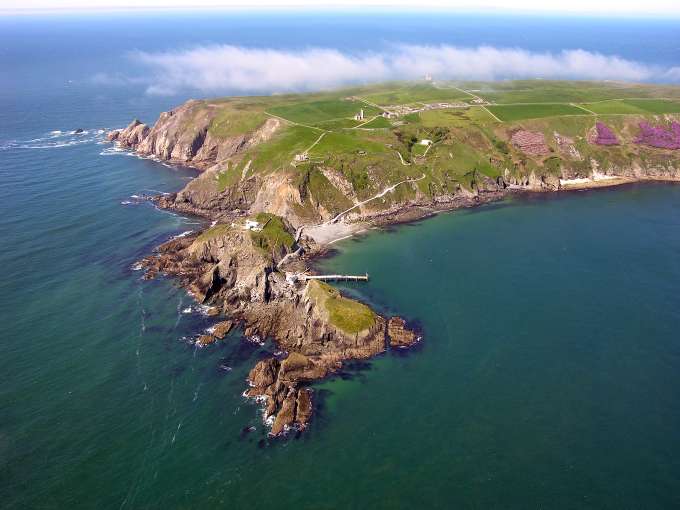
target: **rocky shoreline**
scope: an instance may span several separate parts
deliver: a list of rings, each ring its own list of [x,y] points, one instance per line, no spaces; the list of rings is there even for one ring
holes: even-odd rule
[[[290,283],[286,278],[287,272],[324,252],[305,237],[289,249],[263,250],[252,242],[251,232],[238,226],[219,227],[171,240],[159,246],[154,254],[142,260],[139,265],[145,270],[144,279],[151,279],[161,275],[173,277],[199,302],[216,308],[216,314],[224,317],[211,332],[198,337],[197,344],[205,347],[222,338],[236,325],[242,328],[246,337],[271,338],[286,357],[271,356],[257,363],[248,376],[249,389],[244,394],[263,403],[263,419],[271,428],[270,434],[277,437],[292,429],[305,430],[313,413],[313,393],[308,385],[341,370],[344,361],[371,358],[390,349],[407,348],[421,340],[400,317],[383,318],[362,304],[344,297],[337,290],[320,282]],[[363,322],[356,327],[332,319],[337,306],[348,308],[348,314],[360,314]],[[308,251],[306,256],[283,269],[276,266],[293,249]],[[333,309],[326,305],[328,301],[333,302]],[[242,218],[234,216],[234,222]]]

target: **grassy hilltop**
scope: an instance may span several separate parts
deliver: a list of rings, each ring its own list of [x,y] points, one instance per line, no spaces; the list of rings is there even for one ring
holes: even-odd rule
[[[669,127],[680,115],[680,87],[602,82],[572,82],[529,80],[505,82],[398,82],[319,93],[212,99],[192,102],[183,127],[188,140],[195,140],[197,129],[191,122],[201,122],[214,143],[249,137],[275,123],[275,129],[256,143],[242,143],[222,158],[217,157],[209,175],[195,181],[184,196],[241,196],[247,209],[257,199],[242,187],[245,182],[269,183],[270,189],[282,183],[272,178],[284,176],[289,190],[273,190],[259,205],[259,210],[281,214],[281,209],[266,204],[287,200],[286,213],[300,224],[328,218],[380,193],[387,187],[406,180],[414,181],[360,207],[362,212],[378,213],[401,203],[433,201],[462,192],[472,192],[494,183],[547,183],[554,189],[560,178],[589,177],[594,169],[615,174],[637,168],[659,168],[677,160],[678,151],[660,149],[636,143],[640,122]],[[618,142],[607,146],[593,142],[596,123],[604,124]],[[532,149],[531,138],[544,140]],[[355,118],[363,109],[363,118]]]

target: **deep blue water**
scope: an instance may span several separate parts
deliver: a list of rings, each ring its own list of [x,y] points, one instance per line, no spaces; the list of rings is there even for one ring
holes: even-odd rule
[[[364,508],[673,508],[680,503],[679,305],[680,187],[659,185],[529,200],[448,215],[341,245],[341,256],[323,262],[332,268],[372,273],[370,285],[347,289],[373,305],[421,322],[427,337],[422,347],[406,357],[386,356],[353,370],[353,377],[317,385],[319,408],[311,429],[304,437],[262,447],[265,434],[253,405],[241,399],[245,375],[260,353],[236,332],[219,348],[196,350],[182,341],[210,323],[199,312],[183,313],[192,301],[170,281],[142,282],[130,266],[160,242],[201,224],[136,202],[130,195],[181,189],[194,172],[111,152],[101,141],[101,129],[122,126],[135,116],[147,121],[188,97],[147,96],[143,82],[104,86],[91,81],[97,73],[134,75],[143,72],[127,55],[134,50],[154,51],[217,43],[276,48],[330,47],[359,52],[398,43],[516,46],[536,51],[583,48],[668,67],[680,64],[679,23],[672,20],[608,20],[397,15],[379,17],[326,16],[138,14],[79,17],[0,17],[0,325],[0,499],[4,508]],[[244,438],[240,431],[251,424],[258,430]],[[88,131],[81,136],[67,133],[78,127]]]

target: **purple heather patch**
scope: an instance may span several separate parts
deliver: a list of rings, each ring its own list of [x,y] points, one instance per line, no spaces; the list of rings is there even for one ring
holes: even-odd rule
[[[595,144],[600,145],[608,146],[613,145],[618,145],[619,141],[614,133],[608,126],[601,122],[597,122],[596,127],[597,135],[595,140]]]
[[[680,123],[673,121],[669,127],[661,126],[653,126],[646,122],[639,123],[640,133],[634,143],[642,144],[657,148],[670,149],[680,149]]]

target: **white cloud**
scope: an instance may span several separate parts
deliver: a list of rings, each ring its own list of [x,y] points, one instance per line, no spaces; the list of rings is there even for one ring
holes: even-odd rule
[[[151,94],[171,94],[193,90],[204,93],[235,92],[258,92],[262,93],[313,90],[355,83],[366,83],[392,79],[416,79],[428,73],[439,79],[491,80],[513,78],[540,78],[642,81],[655,80],[680,81],[678,69],[661,69],[618,57],[581,50],[566,50],[556,53],[540,53],[514,48],[500,48],[485,46],[469,48],[444,45],[434,46],[399,45],[387,51],[357,55],[332,49],[316,48],[295,51],[291,50],[259,49],[220,45],[157,53],[135,52],[131,57],[150,71],[147,91]]]
[[[139,52],[132,55],[134,59],[150,68],[153,74],[153,82],[148,91],[152,93],[169,93],[187,89],[195,89],[205,92],[215,92],[225,90],[267,92],[328,88],[339,84],[362,81],[367,77],[371,80],[389,77],[389,71],[382,56],[352,57],[331,49],[311,49],[299,52],[294,52],[266,49],[251,49],[232,46],[210,46],[175,52],[159,53],[147,53]]]

